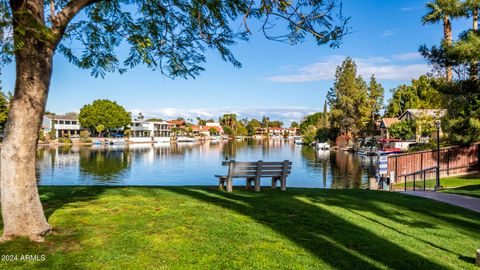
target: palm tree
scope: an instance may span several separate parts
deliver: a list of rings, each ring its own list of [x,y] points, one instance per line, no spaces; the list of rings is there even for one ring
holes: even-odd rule
[[[451,18],[460,17],[465,15],[465,10],[462,3],[457,0],[435,0],[431,2],[426,4],[428,11],[422,18],[422,24],[432,23],[436,23],[443,20],[444,34],[444,45],[448,47],[452,46],[452,39]],[[451,64],[447,63],[446,68],[446,75],[447,81],[451,81],[453,76]]]
[[[475,34],[477,34],[478,30],[478,15],[480,7],[480,0],[467,0],[464,5],[469,15],[471,15],[472,19],[472,28]],[[478,67],[478,62],[474,59],[471,63],[470,72],[471,78],[475,80],[477,79]]]

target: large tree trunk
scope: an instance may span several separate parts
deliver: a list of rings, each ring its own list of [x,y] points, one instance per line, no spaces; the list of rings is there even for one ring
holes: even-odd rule
[[[476,60],[471,61],[470,74],[472,80],[477,80],[478,74],[478,61]],[[473,31],[476,33],[478,30],[478,9],[476,8],[474,8],[472,13],[473,25]]]
[[[4,140],[1,151],[0,164],[1,179],[0,184],[1,205],[4,228],[1,240],[6,241],[18,236],[25,236],[35,241],[43,241],[43,236],[51,231],[51,226],[47,223],[39,197],[35,172],[36,152],[38,136],[45,107],[50,83],[53,51],[52,46],[43,41],[38,41],[32,33],[27,32],[23,37],[15,36],[23,41],[24,45],[17,49],[15,54],[16,64],[16,80],[14,97],[11,103]],[[33,3],[24,4],[32,11],[33,16],[39,15],[36,19],[43,20],[43,1],[37,1]],[[14,14],[14,29],[20,25],[28,25],[28,18],[19,12]],[[13,9],[26,7],[13,6]],[[19,35],[15,31],[13,35]]]
[[[447,16],[446,15],[443,19],[444,33],[444,41],[446,46],[449,47],[452,45],[452,34],[450,18]],[[453,72],[451,64],[447,63],[446,66],[446,77],[447,81],[452,81],[453,76]]]

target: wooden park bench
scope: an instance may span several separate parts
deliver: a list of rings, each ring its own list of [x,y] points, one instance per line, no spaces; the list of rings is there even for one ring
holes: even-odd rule
[[[260,178],[271,177],[272,179],[272,189],[276,188],[277,181],[280,181],[282,191],[286,191],[286,178],[291,173],[292,163],[291,161],[285,160],[282,162],[265,162],[261,160],[256,162],[237,162],[233,160],[222,162],[222,166],[228,166],[228,170],[227,175],[214,175],[219,178],[219,188],[224,189],[225,182],[227,186],[227,192],[232,192],[233,186],[233,178],[246,178],[246,187],[248,190],[251,186],[252,182],[254,182],[254,191],[260,191]]]

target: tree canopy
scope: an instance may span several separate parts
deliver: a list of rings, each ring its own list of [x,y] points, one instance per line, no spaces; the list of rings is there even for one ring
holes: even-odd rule
[[[448,43],[442,42],[439,47],[435,46],[429,49],[426,45],[420,46],[420,51],[425,58],[435,71],[451,65],[456,75],[451,81],[436,80],[435,85],[438,91],[442,93],[448,113],[442,122],[442,126],[447,132],[449,142],[453,144],[469,144],[480,140],[480,83],[478,79],[478,61],[480,58],[480,50],[478,49],[480,42],[478,27],[478,10],[480,6],[480,1],[476,0],[469,0],[465,1],[454,1],[461,4],[463,11],[461,16],[466,18],[471,17],[473,22],[471,29],[466,29],[459,36],[458,40]]]
[[[39,41],[51,44],[73,64],[81,68],[91,70],[92,76],[105,76],[107,72],[123,72],[140,64],[144,64],[149,68],[160,71],[163,75],[171,77],[195,77],[204,69],[202,65],[206,60],[204,53],[208,49],[213,49],[219,52],[223,60],[230,62],[237,67],[242,66],[229,49],[237,40],[247,40],[251,33],[249,26],[250,19],[259,20],[262,33],[269,39],[295,44],[304,40],[309,35],[313,36],[318,44],[327,44],[332,47],[340,46],[341,38],[350,31],[347,26],[348,18],[343,16],[341,6],[337,1],[311,1],[301,0],[292,2],[287,0],[261,1],[230,0],[226,1],[214,1],[186,0],[165,2],[159,1],[101,0],[67,1],[53,0],[44,2],[45,13],[41,17],[49,19],[45,22],[39,21],[15,29],[17,35],[9,35],[14,30],[12,21],[14,13],[23,8],[22,1],[13,1],[14,5],[9,5],[7,1],[0,1],[0,59],[2,63],[10,62],[16,49],[22,46],[22,38],[26,35],[34,35]],[[117,53],[118,47],[128,45],[127,55],[122,60]],[[244,27],[233,28],[230,22],[242,19]],[[281,32],[280,27],[286,29]],[[280,24],[278,18],[282,19]]]
[[[79,118],[80,123],[83,127],[88,128],[94,131],[101,133],[106,130],[125,127],[131,123],[131,115],[120,105],[115,102],[109,100],[103,99],[105,100],[95,100],[92,104],[88,104],[82,107],[80,111]]]
[[[299,126],[302,133],[306,133],[309,128],[307,127],[312,126],[316,128],[322,128],[323,126],[324,113],[320,112],[312,114],[308,115],[307,115],[303,118]]]
[[[399,116],[408,109],[438,109],[443,107],[443,99],[441,93],[437,90],[436,79],[423,75],[416,79],[412,80],[411,85],[401,85],[392,90],[392,97],[389,101],[385,113],[386,117],[397,117]]]
[[[368,88],[368,100],[370,111],[370,126],[374,127],[373,126],[374,122],[380,119],[381,113],[382,108],[383,110],[384,102],[384,90],[383,86],[379,83],[377,81],[374,75],[372,75],[370,79],[370,80]]]
[[[339,129],[343,133],[348,134],[352,132],[356,133],[363,129],[367,123],[370,115],[371,108],[367,101],[368,97],[368,88],[361,76],[357,76],[357,68],[356,64],[351,58],[347,57],[340,66],[336,69],[334,85],[328,92],[327,97],[328,102],[331,109],[331,126]]]

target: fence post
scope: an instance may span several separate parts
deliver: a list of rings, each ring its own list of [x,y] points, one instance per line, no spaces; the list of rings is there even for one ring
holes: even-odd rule
[[[426,182],[425,184],[426,180],[426,171],[423,171],[423,189],[426,190]]]
[[[448,148],[447,151],[447,176],[449,176],[450,168],[450,148]]]
[[[478,143],[477,146],[477,168],[479,168],[480,166],[480,143]]]
[[[407,176],[405,176],[404,179],[404,191],[407,191]]]
[[[413,191],[415,191],[416,179],[416,174],[414,174],[413,177]]]
[[[423,155],[424,157],[423,153],[424,154],[423,150],[421,153],[420,151],[421,159],[421,166],[420,170],[423,170],[424,168],[423,163],[424,165],[423,159],[424,159]]]
[[[398,156],[395,155],[395,176],[394,183],[398,182],[397,181],[398,173],[397,174],[398,168]]]

